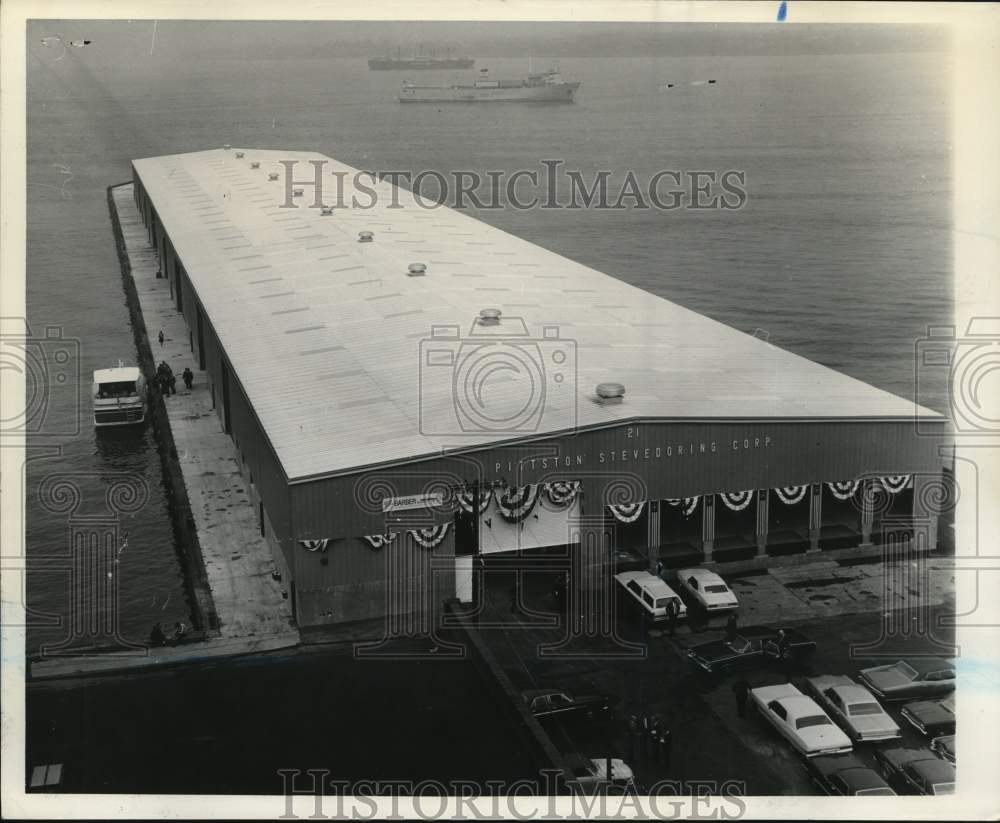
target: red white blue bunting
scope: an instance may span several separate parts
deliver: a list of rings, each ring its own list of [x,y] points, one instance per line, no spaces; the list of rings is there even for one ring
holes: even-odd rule
[[[386,534],[367,535],[362,538],[374,549],[381,549],[393,541],[397,535],[396,533],[384,533]]]
[[[533,510],[539,497],[540,489],[539,484],[529,484],[522,487],[514,487],[495,492],[495,497],[499,511],[503,518],[509,522],[516,523],[526,518]]]
[[[460,506],[467,514],[473,511],[473,491],[464,491],[457,493],[456,498]],[[493,496],[493,490],[488,488],[479,490],[479,514],[485,512],[489,505]]]
[[[638,502],[640,503],[614,505],[609,503],[608,507],[617,521],[624,523],[631,523],[636,521],[641,515],[645,506],[645,502]]]
[[[780,487],[773,489],[781,502],[787,505],[794,505],[802,501],[805,497],[809,489],[809,484],[798,486]]]
[[[900,475],[896,476],[888,476],[879,478],[881,484],[890,494],[896,494],[904,490],[909,484],[911,477],[910,475]]]
[[[410,535],[418,545],[426,549],[432,549],[439,545],[444,539],[448,531],[449,523],[445,523],[439,526],[409,531]]]
[[[857,480],[852,481],[837,481],[827,483],[827,486],[836,499],[841,500],[847,500],[853,497],[861,482]]]
[[[557,481],[543,484],[543,489],[548,500],[557,506],[567,506],[571,504],[581,489],[581,481]]]
[[[329,539],[320,539],[316,540],[302,540],[298,541],[301,547],[311,552],[325,552],[329,543]]]
[[[690,497],[674,499],[666,499],[664,502],[671,506],[683,506],[683,513],[685,516],[689,516],[696,510],[700,497],[695,495],[694,497]]]
[[[746,490],[744,491],[729,493],[721,493],[719,496],[728,509],[735,511],[741,511],[747,508],[752,500],[754,495],[754,490]]]

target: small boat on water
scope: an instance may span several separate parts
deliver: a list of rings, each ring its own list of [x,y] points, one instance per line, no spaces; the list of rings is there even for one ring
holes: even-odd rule
[[[120,360],[117,367],[97,370],[93,374],[93,396],[94,426],[101,427],[129,425],[141,423],[145,420],[146,410],[146,387],[144,378],[139,368],[134,366],[125,366]]]
[[[525,79],[514,81],[497,80],[490,78],[487,69],[480,70],[480,75],[472,84],[454,84],[443,86],[417,85],[405,82],[398,98],[400,102],[421,102],[432,103],[455,102],[572,102],[580,83],[563,80],[559,72],[554,68],[540,73],[529,73]]]

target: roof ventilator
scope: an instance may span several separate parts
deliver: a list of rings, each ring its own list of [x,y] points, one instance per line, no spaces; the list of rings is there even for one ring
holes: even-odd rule
[[[273,173],[269,173],[268,177],[269,181],[276,181],[280,178],[279,177],[278,173],[277,173],[271,172]]]
[[[499,324],[502,313],[500,309],[492,308],[486,308],[479,311],[478,321],[479,325],[486,326],[495,326]]]
[[[373,242],[374,235],[372,231],[360,231],[358,237],[358,243],[364,243]]]
[[[251,169],[259,169],[260,165],[261,164],[257,161],[252,161],[250,165]]]
[[[235,157],[238,159],[242,159],[244,156],[244,152],[240,151],[236,151],[238,152],[235,152]]]
[[[425,264],[421,263],[410,263],[407,272],[408,276],[423,276],[426,272],[427,268]]]
[[[228,151],[231,147],[231,145],[229,144],[224,144],[223,146],[223,150]]]
[[[623,384],[609,382],[607,383],[601,383],[596,386],[596,398],[597,402],[603,405],[617,404],[622,402],[625,394],[625,388]]]
[[[301,197],[303,194],[303,189],[299,188],[293,189],[292,193],[293,197]]]
[[[333,214],[333,207],[329,206],[322,206],[320,211],[322,216],[329,216]]]

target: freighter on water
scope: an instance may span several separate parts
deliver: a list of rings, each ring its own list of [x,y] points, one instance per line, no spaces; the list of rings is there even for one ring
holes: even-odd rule
[[[470,84],[453,84],[445,86],[417,85],[405,81],[398,99],[402,102],[423,102],[432,103],[455,102],[571,102],[580,84],[563,80],[558,71],[553,69],[540,73],[530,73],[525,79],[517,81],[491,80],[486,69],[482,69],[479,78]]]

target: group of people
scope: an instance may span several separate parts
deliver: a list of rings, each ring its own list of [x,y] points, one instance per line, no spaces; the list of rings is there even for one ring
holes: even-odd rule
[[[177,645],[185,640],[187,633],[187,629],[184,623],[179,621],[174,624],[173,633],[168,637],[163,630],[161,623],[157,622],[152,629],[150,637],[150,644],[155,647],[161,647],[167,645]]]
[[[628,720],[629,729],[633,745],[633,759],[644,757],[648,759],[658,761],[669,767],[670,761],[671,732],[662,722],[658,714],[646,714],[641,719],[633,713]]]
[[[160,392],[165,396],[176,394],[176,379],[170,366],[166,361],[162,361],[157,365],[156,378],[156,385]],[[189,367],[185,367],[182,376],[186,389],[190,391],[192,388],[194,375],[192,371]]]

